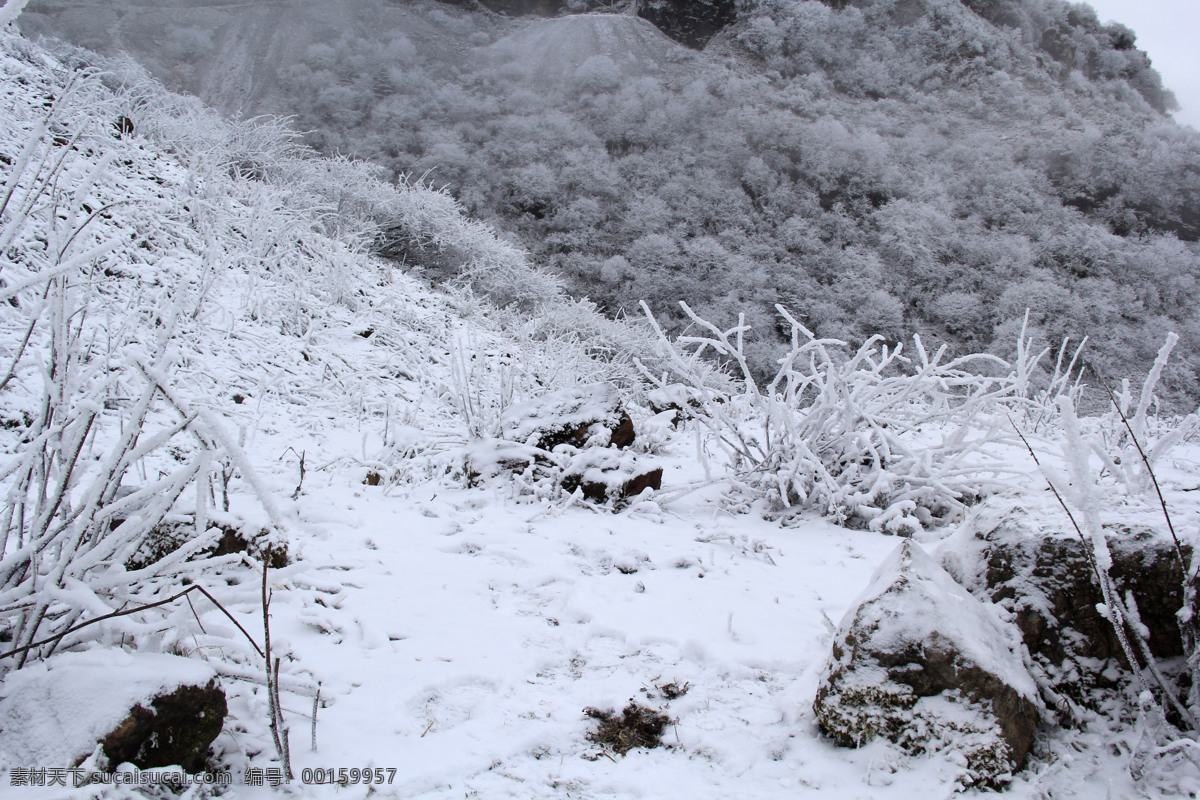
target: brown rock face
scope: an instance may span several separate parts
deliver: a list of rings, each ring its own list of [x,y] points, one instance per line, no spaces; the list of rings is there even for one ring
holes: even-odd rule
[[[880,735],[915,753],[952,748],[964,754],[968,766],[959,780],[962,785],[1001,786],[1026,760],[1040,716],[1036,688],[1024,665],[1020,651],[1019,633],[988,607],[973,598],[912,541],[905,541],[881,567],[857,606],[845,618],[835,640],[832,659],[821,682],[814,706],[820,730],[841,746],[859,746]]]
[[[145,769],[178,765],[188,772],[197,772],[204,769],[209,747],[221,730],[227,707],[225,694],[213,681],[206,686],[182,686],[170,693],[153,698],[148,709],[139,704],[132,709],[128,718],[102,740],[103,751],[112,766],[128,762]]]
[[[1086,702],[1089,689],[1114,686],[1128,666],[1111,624],[1096,611],[1103,598],[1081,540],[1075,532],[1034,530],[1017,517],[992,521],[976,532],[983,569],[972,589],[1012,611],[1024,642],[1039,669],[1039,682],[1077,702]],[[1172,540],[1149,529],[1107,529],[1107,537],[1113,562],[1110,574],[1119,592],[1133,594],[1142,621],[1149,633],[1148,648],[1159,660],[1183,656],[1183,643],[1177,615],[1183,604],[1183,576]],[[1184,546],[1184,560],[1191,562],[1191,548]]]

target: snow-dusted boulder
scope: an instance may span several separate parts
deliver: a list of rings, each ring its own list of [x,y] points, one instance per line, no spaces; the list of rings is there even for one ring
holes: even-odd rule
[[[841,624],[814,706],[820,730],[840,745],[855,747],[881,735],[914,754],[953,748],[966,758],[966,770],[959,780],[963,785],[998,785],[1023,765],[1033,741],[1040,708],[1036,687],[1023,662],[1019,631],[1000,617],[996,608],[975,599],[915,543],[906,540],[889,556]]]
[[[485,439],[468,445],[466,452],[466,473],[470,483],[504,474],[519,477],[529,486],[542,485],[548,477],[554,491],[581,492],[586,499],[600,503],[623,500],[651,489],[661,489],[662,468],[643,463],[628,448],[636,438],[633,422],[623,407],[617,388],[609,384],[595,384],[551,392],[508,408],[500,418],[501,439]]]
[[[466,476],[470,485],[477,485],[484,480],[503,475],[524,474],[527,478],[535,479],[552,471],[555,465],[544,450],[529,445],[493,438],[482,438],[468,443],[464,450]]]
[[[616,387],[609,384],[595,384],[551,392],[509,407],[501,416],[500,425],[503,439],[540,448],[549,451],[562,443],[578,448],[597,445],[624,448],[633,443],[635,434],[632,421],[624,410]]]
[[[695,413],[702,408],[703,401],[702,392],[694,387],[676,383],[663,386],[650,391],[647,396],[648,404],[655,414],[662,414],[671,411],[671,422],[673,426],[682,420],[690,419]]]
[[[965,588],[1009,610],[1033,661],[1035,679],[1052,696],[1087,705],[1105,702],[1094,690],[1111,688],[1129,676],[1128,666],[1112,625],[1097,608],[1103,599],[1084,545],[1076,531],[1067,526],[1055,527],[1019,508],[981,507],[941,555]],[[1105,527],[1112,568],[1108,571],[1119,591],[1133,594],[1150,651],[1159,659],[1173,659],[1185,654],[1178,616],[1184,604],[1183,576],[1174,542],[1166,532],[1133,525]],[[1185,564],[1192,561],[1192,546],[1181,543]],[[1070,722],[1070,713],[1059,721]]]
[[[611,500],[622,500],[639,494],[649,489],[660,490],[663,471],[661,467],[650,468],[640,463],[632,453],[611,448],[593,448],[582,451],[571,458],[563,471],[562,484],[567,493],[580,489],[585,498],[601,503]]]
[[[6,675],[0,687],[0,763],[66,768],[80,764],[100,745],[111,767],[128,761],[143,769],[178,765],[188,772],[202,771],[211,742],[219,735],[227,709],[225,695],[217,684],[215,671],[204,662],[170,655],[109,649],[60,654]]]

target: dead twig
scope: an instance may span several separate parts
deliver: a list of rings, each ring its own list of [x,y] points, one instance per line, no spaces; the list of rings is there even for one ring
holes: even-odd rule
[[[270,720],[269,726],[277,753],[284,768],[286,777],[291,780],[293,775],[290,763],[290,753],[288,743],[288,730],[284,724],[279,695],[279,676],[280,660],[277,656],[272,663],[272,655],[269,620],[269,610],[271,595],[268,586],[268,572],[273,548],[268,547],[263,555],[261,596],[264,632],[264,643],[267,685]]]
[[[10,651],[0,654],[0,658],[5,658],[23,653],[50,643],[56,643],[66,636],[81,629],[106,620],[126,616],[145,610],[165,605],[188,595],[194,591],[198,591],[210,600],[244,635],[261,657],[265,654],[245,629],[229,611],[210,593],[197,583],[182,591],[162,600],[115,612],[77,624],[54,636],[28,644]]]

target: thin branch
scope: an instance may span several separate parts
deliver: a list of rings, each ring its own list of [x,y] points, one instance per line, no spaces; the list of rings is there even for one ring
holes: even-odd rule
[[[1171,535],[1185,581],[1187,574],[1187,568],[1181,544],[1174,528],[1164,496],[1154,471],[1147,456],[1126,415],[1122,410],[1114,393],[1097,371],[1093,367],[1093,372],[1108,395],[1144,464],[1155,489]]]
[[[23,653],[46,644],[57,642],[68,635],[88,626],[111,619],[130,615],[145,610],[165,605],[188,595],[194,591],[198,591],[210,600],[238,629],[248,640],[260,656],[264,655],[263,651],[239,622],[215,597],[197,583],[182,591],[162,600],[115,612],[80,623],[56,635],[1,654],[0,659]]]

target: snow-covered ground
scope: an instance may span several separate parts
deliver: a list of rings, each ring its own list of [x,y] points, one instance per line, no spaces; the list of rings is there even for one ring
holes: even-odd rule
[[[664,468],[663,488],[620,509],[597,507],[563,494],[522,493],[504,476],[468,487],[461,464],[471,430],[492,423],[505,399],[593,380],[605,370],[577,340],[530,337],[505,315],[462,292],[443,293],[314,232],[312,220],[290,228],[289,204],[318,204],[293,185],[261,184],[232,145],[206,150],[194,140],[165,153],[163,131],[118,139],[107,116],[80,131],[78,107],[46,136],[82,136],[62,180],[69,202],[122,201],[85,236],[132,232],[134,242],[98,256],[94,341],[120,334],[164,284],[189,301],[173,324],[172,398],[214,429],[229,430],[230,508],[217,510],[220,489],[211,491],[212,518],[244,529],[273,528],[287,543],[291,564],[268,572],[274,653],[285,658],[280,681],[297,797],[492,798],[926,798],[954,795],[962,764],[953,751],[912,759],[881,742],[853,751],[834,747],[816,731],[812,704],[837,626],[899,539],[807,517],[788,528],[754,513],[731,513],[720,482],[681,494],[704,477],[695,427],[669,430],[643,410],[633,413],[642,441],[634,447]],[[193,604],[148,611],[66,642],[79,647],[135,645],[206,661],[222,677],[231,705],[214,763],[235,776],[227,798],[269,797],[280,790],[243,783],[248,770],[278,767],[268,728],[261,664],[224,615],[200,598]],[[1190,772],[1135,785],[1126,770],[1136,730],[1099,717],[1082,731],[1043,730],[1031,763],[1008,790],[1015,797],[1152,797],[1200,789]],[[61,93],[70,71],[36,48],[6,35],[3,149],[10,167],[50,95]],[[621,709],[633,699],[672,718],[661,747],[614,755],[587,739],[595,724],[584,708]],[[232,554],[193,574],[257,637],[262,632],[259,562]],[[6,396],[15,421],[3,431],[4,456],[22,449],[20,410],[34,410],[43,377],[36,364],[20,367]],[[1022,450],[1010,447],[1012,502],[1053,518],[1060,514]],[[1195,522],[1196,454],[1183,449],[1164,474],[1170,499]],[[33,798],[128,797],[131,788],[9,788],[12,768],[30,767],[1,752],[5,795]],[[308,769],[395,769],[383,785],[305,786],[299,780]],[[5,363],[18,355],[28,305],[4,307],[0,337]],[[29,255],[57,225],[53,204],[44,220],[35,213],[17,241]],[[191,455],[184,450],[147,452],[142,478]],[[33,259],[18,254],[5,268],[40,289]],[[136,93],[99,107],[102,114],[141,110]],[[1148,519],[1155,507],[1135,497],[1128,512]],[[922,536],[934,550],[953,528]],[[153,320],[128,345],[158,336]],[[202,464],[201,478],[216,486],[217,468]],[[415,191],[403,202],[441,202]],[[200,509],[204,490],[181,495]],[[95,594],[92,611],[115,599]],[[118,437],[106,428],[97,450]],[[211,117],[177,115],[209,126]]]
[[[291,732],[293,769],[395,768],[394,784],[366,788],[292,785],[298,797],[493,798],[781,798],[786,797],[919,798],[952,796],[962,767],[952,752],[912,760],[882,742],[857,750],[839,749],[818,735],[811,706],[837,623],[899,540],[892,536],[844,529],[818,520],[787,530],[751,515],[728,516],[714,497],[697,493],[662,510],[651,499],[618,514],[547,502],[515,503],[501,484],[467,490],[433,482],[397,489],[363,485],[366,469],[351,466],[308,473],[290,534],[296,565],[274,572],[273,631],[277,651],[292,655],[291,673],[322,683],[315,751],[311,747],[311,686],[283,696]],[[1199,788],[1184,775],[1167,787],[1134,786],[1126,771],[1132,733],[1098,718],[1089,732],[1043,731],[1032,762],[1006,793],[1014,797],[1156,797]],[[216,743],[236,777],[228,798],[269,797],[275,790],[238,784],[246,766],[275,767],[262,692],[227,680],[233,699],[225,731]],[[621,709],[633,699],[673,718],[662,748],[612,757],[585,738],[594,723],[582,713],[586,707]],[[278,496],[288,495],[296,468],[273,457],[290,441],[354,449],[362,441],[356,431],[328,431],[313,442],[302,420],[293,419],[259,442],[261,474]],[[693,468],[685,440],[660,455],[676,481]],[[185,654],[220,662],[216,653],[182,643]],[[66,792],[28,788],[19,797],[65,797]],[[241,617],[254,631],[255,607],[246,600]],[[669,701],[662,689],[672,683],[687,693]],[[201,611],[210,634],[220,617]],[[69,796],[92,797],[95,789],[82,789]]]

